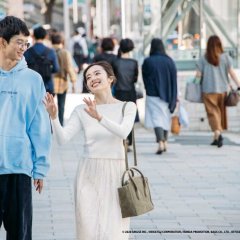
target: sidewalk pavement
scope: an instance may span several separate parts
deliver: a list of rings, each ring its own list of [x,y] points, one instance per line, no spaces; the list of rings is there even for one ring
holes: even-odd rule
[[[139,167],[149,179],[155,209],[149,213],[132,219],[130,240],[150,240],[185,240],[189,239],[198,240],[240,240],[240,141],[239,134],[229,133],[224,134],[224,146],[219,149],[208,144],[212,141],[210,133],[202,132],[184,132],[177,136],[170,136],[168,151],[161,155],[154,155],[157,148],[153,133],[137,125],[136,130],[136,139]],[[73,182],[81,152],[81,138],[77,137],[62,148],[53,143],[51,169],[45,183],[45,187],[41,196],[33,190],[34,215],[33,220],[33,240],[75,240],[74,205]],[[0,239],[5,239],[5,234],[2,228],[0,234]]]

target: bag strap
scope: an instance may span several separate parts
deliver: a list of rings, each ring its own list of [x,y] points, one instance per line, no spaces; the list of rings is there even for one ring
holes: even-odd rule
[[[39,59],[43,56],[47,56],[50,51],[51,50],[47,48],[42,52],[44,53],[38,54],[34,48],[32,46],[29,50],[33,56],[34,57],[38,58]]]
[[[136,149],[135,140],[134,127],[133,125],[132,132],[132,142],[133,146],[134,162],[134,166],[137,166],[137,162]],[[128,158],[127,147],[127,142],[125,138],[123,141],[123,143],[125,151],[125,162],[126,170],[129,170]],[[124,102],[122,109],[122,117],[124,117],[124,113],[127,103],[128,102]]]

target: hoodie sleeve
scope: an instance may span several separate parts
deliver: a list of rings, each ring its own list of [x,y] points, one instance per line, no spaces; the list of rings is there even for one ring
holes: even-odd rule
[[[112,121],[103,116],[100,122],[100,124],[114,134],[123,139],[126,139],[129,134],[131,131],[132,130],[136,115],[136,104],[132,102],[128,102],[124,111],[124,114],[122,122],[120,124]]]
[[[33,170],[32,174],[34,179],[41,179],[46,176],[46,174],[49,168],[49,159],[51,140],[51,129],[49,116],[42,101],[43,101],[45,94],[46,94],[45,89],[43,83],[41,85],[41,93],[39,97],[35,113],[31,122],[30,126],[28,130],[28,135],[30,139],[32,145],[33,159]]]

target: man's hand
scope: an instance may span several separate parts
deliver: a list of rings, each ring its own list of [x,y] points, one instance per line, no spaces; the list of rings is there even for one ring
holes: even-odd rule
[[[38,190],[39,194],[40,194],[43,188],[43,179],[34,179],[34,185],[36,189],[37,192]]]

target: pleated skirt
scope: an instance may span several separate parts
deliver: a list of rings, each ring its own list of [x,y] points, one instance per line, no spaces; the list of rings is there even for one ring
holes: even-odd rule
[[[120,209],[118,193],[117,189],[121,186],[121,178],[125,168],[125,164],[124,159],[111,159],[89,158],[84,160],[79,165],[75,182],[75,204],[76,220],[77,240],[127,240],[129,236],[126,232],[129,231],[130,219],[128,218],[122,218]]]

